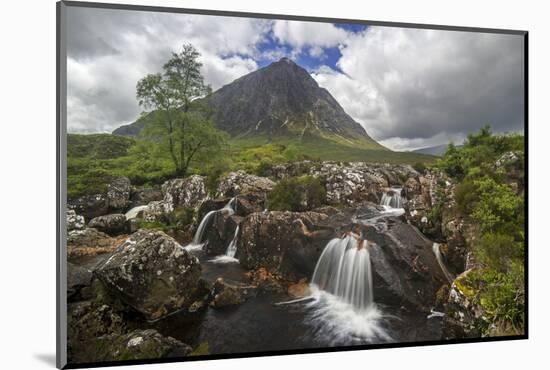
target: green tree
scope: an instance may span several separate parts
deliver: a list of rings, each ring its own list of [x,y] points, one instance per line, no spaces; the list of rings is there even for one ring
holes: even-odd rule
[[[176,176],[186,176],[191,162],[196,160],[210,158],[213,153],[217,153],[225,142],[225,135],[212,126],[212,111],[200,102],[199,98],[212,92],[210,87],[204,83],[204,79],[200,71],[202,65],[199,61],[200,54],[191,44],[184,44],[180,53],[173,53],[170,59],[164,64],[162,73],[150,74],[141,79],[137,84],[136,95],[140,106],[147,111],[151,118],[151,124],[146,127],[145,135],[166,148],[175,167]]]

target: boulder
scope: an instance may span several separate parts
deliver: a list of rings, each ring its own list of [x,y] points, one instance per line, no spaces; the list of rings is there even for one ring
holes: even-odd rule
[[[116,249],[108,259],[99,264],[94,272],[102,283],[115,295],[128,305],[143,314],[147,320],[154,321],[179,310],[189,308],[194,302],[202,299],[205,294],[205,285],[201,278],[201,267],[198,259],[190,254],[172,238],[160,231],[140,230],[133,234],[122,244]]]
[[[74,301],[79,299],[81,290],[90,286],[92,282],[92,278],[93,276],[91,271],[83,267],[75,265],[71,263],[67,263],[67,299],[70,301]]]
[[[205,231],[203,239],[204,242],[203,249],[207,254],[214,255],[220,255],[225,253],[228,246],[235,236],[236,229],[242,220],[242,217],[233,215],[229,212],[219,211],[214,214],[212,222],[210,226]]]
[[[266,194],[264,193],[252,192],[254,193],[245,193],[240,195],[235,198],[235,203],[234,207],[236,215],[245,217],[252,213],[264,211],[266,208]]]
[[[248,174],[241,170],[242,171],[231,172],[220,180],[217,191],[217,195],[220,197],[228,197],[230,198],[241,194],[254,193],[265,194],[272,190],[275,184],[273,181],[268,178]]]
[[[241,223],[236,256],[245,268],[252,269],[264,267],[271,273],[277,273],[291,280],[297,280],[305,277],[309,278],[315,266],[316,261],[324,246],[333,233],[331,229],[317,229],[315,225],[328,218],[328,215],[311,212],[289,212],[273,211],[269,212],[254,213],[246,217]]]
[[[124,211],[129,207],[130,203],[130,197],[131,185],[130,180],[126,177],[117,177],[110,182],[107,189],[107,198],[110,211]]]
[[[80,230],[84,228],[86,226],[85,221],[83,216],[79,215],[77,215],[75,211],[71,209],[67,209],[66,214],[66,222],[67,232],[74,230]]]
[[[126,235],[120,235],[116,237],[112,237],[94,228],[87,228],[80,230],[75,230],[69,231],[67,241],[67,252],[69,258],[95,255],[105,253],[110,253],[116,249],[127,237]]]
[[[222,278],[218,278],[214,283],[212,288],[210,306],[214,308],[219,308],[227,306],[242,304],[249,298],[255,295],[256,291],[254,286],[238,284],[231,284],[227,282]]]
[[[388,187],[388,182],[384,175],[374,167],[365,164],[360,162],[351,163],[346,165],[333,162],[323,162],[320,166],[312,167],[310,175],[318,178],[324,186],[326,190],[326,198],[328,203],[332,205],[346,205],[350,206],[359,204],[366,201],[370,201],[375,203],[379,203],[379,196],[382,188]]]
[[[88,227],[93,228],[111,235],[119,234],[125,231],[126,227],[126,218],[124,214],[111,214],[107,215],[99,216],[94,218],[88,223]]]
[[[161,189],[157,187],[150,188],[146,187],[136,188],[132,189],[130,197],[131,207],[136,207],[142,205],[146,205],[154,201],[158,201],[162,200],[164,196]]]
[[[191,347],[171,337],[167,337],[162,335],[154,329],[143,330],[139,329],[125,334],[116,334],[106,335],[98,338],[94,353],[95,362],[108,361],[135,360],[140,360],[157,359],[175,357],[183,357],[189,355],[192,351]]]
[[[89,220],[95,217],[107,214],[109,210],[109,203],[106,194],[93,194],[91,195],[85,195],[72,199],[68,199],[68,208],[75,211],[78,215],[83,215],[85,219]]]
[[[165,212],[170,212],[178,207],[197,208],[208,196],[208,195],[205,183],[205,177],[197,175],[193,175],[185,178],[179,178],[166,181],[161,187],[163,195],[164,209]]]

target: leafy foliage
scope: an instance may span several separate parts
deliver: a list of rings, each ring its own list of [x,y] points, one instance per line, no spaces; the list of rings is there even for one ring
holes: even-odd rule
[[[268,195],[268,208],[272,210],[307,211],[320,206],[325,202],[326,196],[325,190],[318,179],[310,176],[304,176],[296,177],[281,181],[274,188]]]
[[[462,150],[451,144],[437,166],[458,182],[455,192],[455,198],[459,211],[477,227],[478,234],[471,247],[476,260],[483,267],[474,274],[475,283],[480,287],[480,300],[488,320],[497,326],[519,328],[523,327],[524,309],[523,295],[524,289],[524,198],[518,182],[522,183],[524,139],[522,135],[493,135],[489,127],[485,127],[477,133],[469,135]],[[508,153],[513,153],[517,159],[512,164],[513,168],[506,168],[506,163],[497,166],[497,161]],[[519,180],[513,172],[521,174]]]

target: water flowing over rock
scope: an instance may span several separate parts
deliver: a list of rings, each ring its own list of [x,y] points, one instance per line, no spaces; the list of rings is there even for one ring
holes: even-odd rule
[[[272,190],[275,185],[273,181],[267,178],[248,174],[243,171],[237,171],[235,172],[231,172],[221,180],[218,186],[217,192],[219,197],[234,197],[241,194],[252,193],[266,194],[268,192]]]
[[[94,228],[111,235],[119,234],[125,231],[126,227],[126,218],[124,214],[108,214],[110,215],[99,216],[94,218],[90,221],[88,225],[90,228]]]
[[[113,252],[111,256],[97,267],[95,273],[108,289],[112,291],[127,304],[143,314],[149,320],[156,320],[181,309],[187,308],[204,296],[205,285],[201,278],[201,267],[197,258],[191,255],[173,239],[160,231],[139,230],[131,236]]]
[[[364,310],[370,307],[373,303],[373,294],[371,264],[368,249],[367,241],[358,242],[355,236],[351,235],[344,238],[337,238],[333,239],[328,243],[320,257],[314,272],[312,279],[312,283],[321,289],[330,293],[340,298],[345,302],[360,310]]]
[[[85,223],[84,217],[80,215],[77,215],[75,211],[70,209],[69,208],[66,212],[66,220],[67,232],[74,230],[80,230],[84,228],[86,224]]]
[[[380,205],[384,206],[388,208],[392,208],[396,209],[403,208],[404,203],[403,199],[401,195],[401,188],[391,188],[391,189],[387,191],[383,194],[381,198]]]

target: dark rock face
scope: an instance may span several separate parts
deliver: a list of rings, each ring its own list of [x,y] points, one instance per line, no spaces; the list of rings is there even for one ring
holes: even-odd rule
[[[315,266],[317,259],[326,243],[332,235],[332,231],[328,229],[315,230],[315,226],[328,217],[324,214],[309,212],[302,213],[274,211],[270,212],[254,213],[245,218],[241,223],[236,256],[244,267],[251,269],[256,269],[264,266],[269,272],[282,274],[286,279],[297,280],[305,277],[310,278]]]
[[[204,236],[204,243],[203,250],[207,253],[213,255],[220,255],[225,253],[228,246],[235,234],[236,229],[238,225],[242,220],[241,216],[230,215],[228,212],[220,211],[215,213],[212,223],[207,229]]]
[[[123,212],[130,206],[130,182],[128,178],[124,177],[117,177],[108,185],[106,193],[100,194],[85,195],[77,198],[68,200],[68,208],[83,216],[87,220],[113,212]]]
[[[94,272],[104,285],[124,302],[143,314],[149,320],[156,320],[181,309],[187,308],[204,296],[204,285],[201,280],[201,267],[197,258],[191,255],[178,244],[174,239],[159,231],[139,230],[118,247],[106,261],[102,262]]]
[[[68,263],[67,266],[67,297],[69,301],[76,300],[80,294],[81,289],[91,286],[93,276],[91,271],[83,267]]]
[[[256,291],[254,286],[247,286],[240,284],[231,284],[227,282],[222,278],[218,278],[215,282],[212,288],[210,306],[215,308],[219,308],[227,306],[236,305],[243,303],[250,297],[255,295]]]
[[[67,346],[68,358],[70,362],[90,362],[97,361],[95,350],[95,343],[98,337],[105,335],[116,334],[122,334],[126,329],[123,318],[108,305],[97,304],[88,301],[71,304],[68,309],[67,328],[67,334],[68,344]]]
[[[96,361],[110,361],[151,359],[175,357],[183,357],[189,355],[192,351],[191,347],[171,337],[167,337],[163,336],[154,329],[148,329],[146,330],[135,330],[126,334],[113,334],[100,337],[96,346],[95,357]]]
[[[115,235],[124,232],[126,228],[126,218],[124,214],[108,214],[110,215],[99,216],[94,218],[90,221],[88,225],[90,228],[94,228],[102,232],[107,233],[111,235]]]
[[[240,171],[232,172],[220,180],[217,191],[219,197],[231,198],[243,194],[252,193],[265,195],[265,194],[272,190],[275,185],[273,181],[267,178],[248,174],[242,170]]]
[[[159,201],[163,199],[163,194],[160,188],[137,188],[132,190],[130,198],[131,203],[130,207],[134,207],[142,205],[146,205],[154,201]]]
[[[305,133],[316,135],[324,134],[326,136],[343,137],[356,142],[375,143],[367,134],[361,125],[354,121],[341,107],[328,91],[320,87],[307,71],[286,58],[242,77],[223,87],[204,100],[215,110],[214,120],[217,127],[233,135],[264,135],[270,137],[282,135]]]
[[[242,194],[236,197],[235,204],[235,211],[236,215],[245,217],[252,213],[259,212],[263,211],[266,207],[266,197],[265,193],[251,192],[253,193],[248,193]]]

